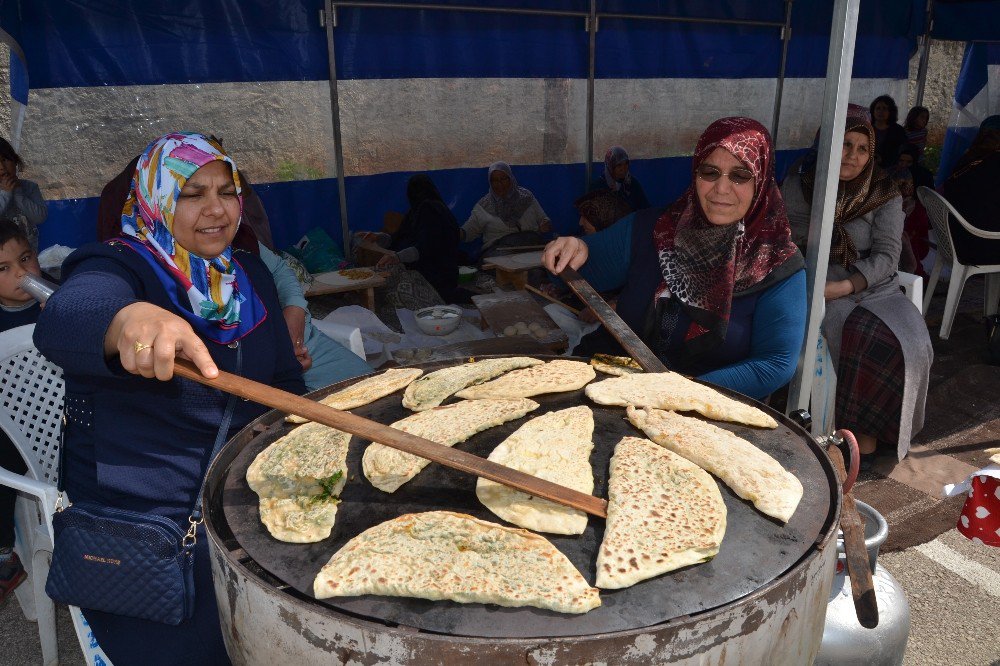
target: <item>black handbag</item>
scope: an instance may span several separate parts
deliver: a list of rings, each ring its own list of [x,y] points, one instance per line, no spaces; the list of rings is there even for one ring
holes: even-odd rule
[[[62,447],[60,447],[59,494],[53,519],[54,541],[53,554],[45,590],[53,600],[83,608],[175,625],[191,618],[195,609],[194,558],[197,526],[203,522],[202,507],[205,473],[224,441],[232,419],[236,397],[230,394],[208,464],[205,469],[186,532],[170,518],[104,506],[98,503],[83,501],[61,506],[63,500]],[[237,373],[240,373],[242,346],[237,348]]]

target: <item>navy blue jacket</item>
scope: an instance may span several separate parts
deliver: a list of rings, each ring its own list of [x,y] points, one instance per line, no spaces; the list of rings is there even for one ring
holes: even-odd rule
[[[166,290],[144,258],[122,243],[113,241],[107,244],[89,244],[70,255],[63,268],[65,283],[50,299],[39,317],[34,336],[35,345],[48,359],[64,368],[66,389],[65,486],[71,500],[94,500],[110,506],[160,514],[185,523],[192,506],[222,419],[227,395],[181,377],[163,382],[126,373],[118,361],[104,356],[104,336],[113,318],[124,306],[142,300],[175,312]],[[271,276],[260,258],[242,250],[233,255],[242,266],[269,313],[262,323],[242,340],[242,376],[300,394],[305,392],[301,366],[295,357]],[[265,407],[238,399],[228,438],[265,411]],[[205,339],[206,344],[219,369],[235,373],[236,350]]]

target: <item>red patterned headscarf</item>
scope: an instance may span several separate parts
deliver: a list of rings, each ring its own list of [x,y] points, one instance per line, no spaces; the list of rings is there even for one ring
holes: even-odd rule
[[[768,131],[757,121],[743,117],[728,117],[713,122],[700,137],[692,161],[692,182],[682,196],[657,220],[653,233],[663,279],[657,291],[657,298],[675,297],[693,321],[685,336],[684,346],[689,353],[696,354],[716,346],[725,339],[733,297],[761,289],[802,266],[801,257],[792,240],[785,207],[774,176],[774,152]],[[707,220],[699,202],[695,187],[696,169],[719,146],[728,151],[755,175],[754,198],[744,219],[734,225],[715,226]],[[799,261],[786,264],[792,257],[799,257]]]

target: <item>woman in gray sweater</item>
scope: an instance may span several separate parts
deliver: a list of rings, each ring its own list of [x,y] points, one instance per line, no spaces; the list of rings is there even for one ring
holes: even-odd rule
[[[897,273],[904,217],[898,189],[888,174],[874,163],[875,137],[865,109],[851,104],[848,110],[835,212],[834,228],[825,293],[827,311],[821,328],[837,367],[836,427],[853,430],[858,440],[865,468],[871,466],[879,442],[894,448],[899,460],[905,456],[912,436],[922,428],[929,372],[933,354],[928,331],[921,314],[900,289]],[[804,248],[807,239],[815,171],[816,155],[812,153],[797,167],[793,166],[782,188],[794,242]]]

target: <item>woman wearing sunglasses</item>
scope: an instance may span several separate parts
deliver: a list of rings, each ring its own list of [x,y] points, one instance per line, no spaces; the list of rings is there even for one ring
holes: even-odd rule
[[[875,133],[864,107],[848,106],[836,202],[833,234],[825,292],[826,308],[822,331],[837,365],[836,426],[854,431],[862,454],[862,469],[871,468],[879,440],[903,458],[908,450],[911,436],[921,430],[932,355],[929,333],[920,312],[901,291],[897,275],[904,221],[900,192],[890,175],[875,163]],[[795,242],[804,247],[807,240],[816,164],[815,151],[806,156],[798,168],[792,167],[782,187]]]
[[[577,269],[600,291],[622,288],[617,304],[617,311],[670,368],[761,399],[789,381],[796,366],[804,333],[806,314],[804,259],[793,244],[784,205],[774,177],[774,154],[768,130],[754,120],[739,117],[716,120],[700,137],[693,158],[692,181],[682,197],[665,209],[650,209],[627,216],[610,227],[585,238],[563,237],[549,243],[543,255],[544,266],[557,275],[566,265]],[[600,330],[593,335],[607,338],[603,343],[585,338],[586,352],[617,351],[609,337]]]

